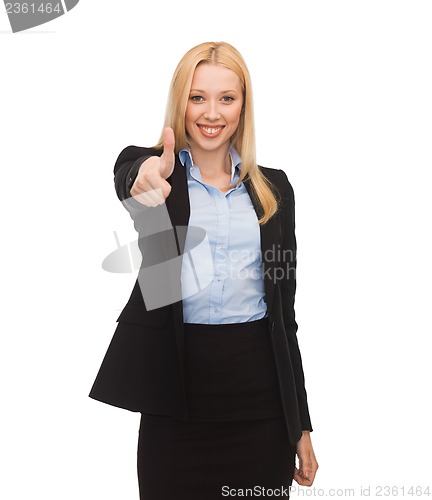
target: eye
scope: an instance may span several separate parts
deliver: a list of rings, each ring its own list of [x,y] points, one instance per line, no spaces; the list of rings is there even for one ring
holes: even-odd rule
[[[195,96],[190,96],[190,100],[193,102],[201,102],[203,101],[203,97],[198,95],[193,95]]]
[[[222,98],[223,102],[227,102],[228,103],[234,101],[234,98],[230,96],[223,96]]]

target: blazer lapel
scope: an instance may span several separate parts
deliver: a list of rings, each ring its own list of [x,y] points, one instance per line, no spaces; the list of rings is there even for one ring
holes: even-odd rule
[[[280,239],[281,231],[279,212],[265,224],[260,224],[261,244],[261,250],[262,266],[264,277],[265,292],[267,301],[267,305],[268,315],[271,316],[275,285],[275,267],[277,263],[277,251],[281,245]],[[258,200],[254,196],[251,183],[248,178],[244,183],[253,204],[258,217],[260,217],[262,210]]]

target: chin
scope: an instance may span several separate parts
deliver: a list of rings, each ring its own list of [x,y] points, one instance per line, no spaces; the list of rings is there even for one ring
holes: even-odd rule
[[[191,148],[196,148],[205,151],[210,152],[215,151],[228,144],[228,148],[231,140],[219,137],[216,139],[211,139],[203,140],[200,137],[197,141],[193,138],[189,138],[189,143]]]

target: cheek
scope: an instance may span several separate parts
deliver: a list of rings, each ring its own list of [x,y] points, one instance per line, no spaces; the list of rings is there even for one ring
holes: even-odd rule
[[[229,118],[230,122],[237,124],[239,123],[241,114],[241,106],[237,107],[239,108],[233,109],[232,108],[232,112],[230,114]]]

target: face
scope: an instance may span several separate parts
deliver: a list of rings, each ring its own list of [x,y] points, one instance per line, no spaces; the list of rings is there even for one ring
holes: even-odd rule
[[[185,115],[185,124],[189,143],[192,150],[203,152],[214,152],[221,149],[228,149],[231,137],[237,129],[241,114],[243,103],[243,96],[241,82],[239,78],[232,70],[213,64],[204,63],[197,66],[194,74]]]

